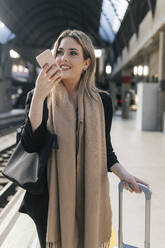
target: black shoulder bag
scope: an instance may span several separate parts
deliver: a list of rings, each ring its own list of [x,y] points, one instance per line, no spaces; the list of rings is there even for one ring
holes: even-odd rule
[[[18,131],[16,136],[17,140],[16,142],[17,144],[6,166],[2,171],[2,174],[6,177],[11,181],[15,183],[19,186],[33,194],[40,194],[45,191],[44,190],[47,182],[46,173],[46,167],[49,155],[53,146],[53,148],[58,148],[57,139],[57,135],[51,133],[47,128],[44,144],[41,148],[39,152],[35,152],[29,153],[25,150],[20,139],[21,135]],[[26,117],[27,115],[29,113],[26,113]]]
[[[22,141],[19,141],[7,164],[1,173],[11,181],[15,183],[19,186],[33,194],[40,194],[45,191],[44,190],[47,182],[46,179],[46,167],[49,155],[52,148],[52,147],[56,147],[56,142],[57,138],[56,135],[51,133],[47,130],[46,138],[45,139],[45,143],[41,148],[39,152],[28,153],[24,148],[21,142]]]

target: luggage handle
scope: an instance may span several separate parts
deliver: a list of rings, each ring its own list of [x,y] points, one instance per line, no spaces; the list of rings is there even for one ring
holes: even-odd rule
[[[142,184],[138,183],[139,188],[144,192],[145,196],[145,232],[145,236],[144,247],[146,248],[150,248],[150,219],[151,201],[151,193],[150,189],[146,186]],[[119,225],[118,236],[119,248],[121,248],[124,246],[122,245],[123,241],[122,224],[123,224],[122,221],[123,197],[123,195],[124,181],[121,181],[119,184]],[[132,188],[134,188],[132,184],[130,184],[128,185]]]

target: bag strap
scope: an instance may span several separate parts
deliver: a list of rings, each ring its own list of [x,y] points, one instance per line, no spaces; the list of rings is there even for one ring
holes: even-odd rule
[[[22,133],[25,126],[28,120],[28,116],[30,109],[30,107],[34,91],[34,88],[28,92],[26,97],[25,104],[25,114],[24,123],[17,128],[16,133],[16,144],[18,143],[21,138]],[[44,101],[43,114],[44,118],[44,122],[46,122],[48,119],[48,115],[47,100],[47,96]]]

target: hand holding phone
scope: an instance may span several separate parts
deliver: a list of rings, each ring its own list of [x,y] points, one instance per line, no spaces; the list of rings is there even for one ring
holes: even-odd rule
[[[56,64],[55,58],[54,58],[50,49],[48,49],[46,50],[37,56],[36,59],[41,68],[43,68],[46,63],[50,66],[54,64]]]
[[[56,63],[55,59],[52,54],[51,50],[47,49],[36,57],[36,59],[41,68],[42,69],[37,78],[35,87],[37,92],[36,95],[43,99],[48,95],[55,83],[60,82],[61,78],[61,71],[57,64]]]

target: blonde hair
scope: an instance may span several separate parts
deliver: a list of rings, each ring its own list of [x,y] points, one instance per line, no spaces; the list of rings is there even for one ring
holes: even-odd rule
[[[96,87],[95,80],[96,60],[95,56],[94,49],[91,39],[83,32],[79,30],[68,30],[70,29],[63,31],[59,36],[55,42],[53,46],[53,55],[56,56],[57,49],[59,48],[61,41],[63,38],[70,37],[74,39],[82,47],[84,60],[90,58],[90,64],[87,69],[87,70],[83,72],[80,78],[80,84],[83,84],[85,88],[85,90],[90,97],[95,98],[93,93],[99,92],[103,92],[108,94],[108,92],[100,89]]]

